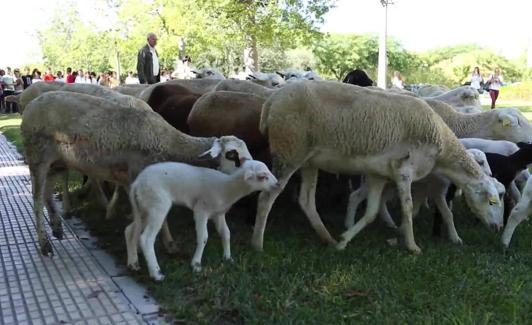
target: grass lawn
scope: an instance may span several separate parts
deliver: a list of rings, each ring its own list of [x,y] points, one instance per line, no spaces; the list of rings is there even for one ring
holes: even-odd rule
[[[12,143],[14,143],[18,151],[21,152],[23,147],[22,140],[20,133],[20,124],[22,120],[20,114],[16,113],[17,114],[4,114],[0,115],[0,132],[4,134]]]
[[[394,231],[387,228],[378,220],[360,233],[343,252],[321,245],[298,206],[286,199],[285,205],[275,206],[267,228],[263,253],[254,252],[249,244],[252,229],[246,212],[241,210],[228,215],[234,263],[222,263],[222,247],[214,226],[209,228],[210,237],[203,258],[204,271],[198,274],[192,272],[189,263],[195,247],[194,223],[190,212],[174,208],[169,216],[171,229],[182,250],[176,257],[167,255],[159,242],[156,251],[166,279],[160,285],[149,280],[143,257],[141,273],[132,274],[137,280],[146,284],[153,295],[176,321],[187,323],[219,324],[262,323],[301,323],[324,324],[349,323],[380,324],[386,323],[467,324],[511,323],[520,324],[529,323],[532,317],[532,223],[525,223],[516,229],[510,251],[503,251],[499,242],[500,236],[489,232],[471,218],[470,213],[459,201],[456,205],[456,226],[465,245],[460,246],[430,236],[432,211],[425,209],[415,223],[416,240],[424,253],[418,256],[410,255],[401,244],[392,247],[386,240],[399,237]],[[128,221],[127,199],[122,196],[117,218],[106,222],[102,209],[84,201],[74,201],[75,213],[86,220],[92,233],[98,236],[100,244],[125,264],[126,260],[123,230]],[[344,202],[332,200],[319,206],[324,221],[333,235],[338,237],[342,230]],[[21,119],[14,116],[0,118],[0,130],[11,139],[19,139],[17,124]],[[399,209],[391,206],[392,214],[399,215]]]

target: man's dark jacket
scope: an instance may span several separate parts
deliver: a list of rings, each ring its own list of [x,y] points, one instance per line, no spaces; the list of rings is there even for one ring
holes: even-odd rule
[[[158,83],[160,75],[160,71],[157,71],[157,75],[154,77],[153,68],[153,63],[152,54],[149,48],[148,43],[142,48],[138,51],[137,66],[138,76],[140,84],[144,84],[146,83],[151,84]],[[154,52],[158,55],[157,51]]]

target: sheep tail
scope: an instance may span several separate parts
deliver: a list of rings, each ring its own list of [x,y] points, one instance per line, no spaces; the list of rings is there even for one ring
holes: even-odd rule
[[[267,122],[269,111],[272,105],[271,96],[270,98],[266,100],[262,107],[260,120],[259,127],[260,132],[265,136],[267,136],[268,127]]]

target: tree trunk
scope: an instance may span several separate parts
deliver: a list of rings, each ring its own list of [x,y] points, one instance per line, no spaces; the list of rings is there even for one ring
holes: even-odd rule
[[[253,35],[248,35],[248,47],[244,51],[244,62],[246,73],[252,73],[260,70],[258,58],[259,59],[257,44],[257,38]]]

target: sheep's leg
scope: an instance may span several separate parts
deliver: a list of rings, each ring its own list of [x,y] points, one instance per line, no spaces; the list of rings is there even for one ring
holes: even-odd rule
[[[407,248],[412,252],[417,254],[421,253],[421,249],[417,245],[415,242],[413,230],[413,222],[412,217],[413,207],[411,191],[411,185],[412,179],[410,171],[406,171],[402,170],[404,171],[400,171],[396,181],[399,197],[400,198],[403,216],[401,226],[404,236],[405,243]]]
[[[195,252],[192,259],[191,264],[193,271],[198,272],[202,271],[201,263],[202,255],[208,239],[208,232],[207,223],[209,218],[207,214],[201,212],[194,211],[194,216],[196,231],[197,240],[197,244]]]
[[[259,194],[257,206],[257,212],[253,234],[252,239],[252,245],[257,251],[262,251],[263,247],[263,243],[264,233],[267,221],[267,218],[273,204],[278,196],[284,189],[288,181],[298,167],[282,165],[276,160],[273,160],[273,174],[278,176],[279,187],[269,192],[263,191]]]
[[[91,179],[94,187],[95,185],[96,193],[97,195],[101,205],[107,209],[108,205],[109,205],[109,201],[102,187],[102,185],[101,181],[97,180],[93,180]]]
[[[367,184],[363,182],[357,190],[353,192],[349,195],[348,203],[347,212],[345,220],[345,227],[348,229],[354,226],[355,220],[356,212],[358,208],[359,204],[365,200],[368,194],[367,188]]]
[[[449,208],[446,201],[444,196],[443,195],[436,195],[434,198],[434,202],[442,217],[443,221],[447,227],[449,238],[453,243],[458,244],[462,244],[462,241],[458,234],[454,224],[453,213]]]
[[[114,208],[119,197],[119,192],[120,186],[116,184],[115,185],[113,193],[113,194],[109,203],[106,208],[106,220],[110,220],[112,218],[113,214]]]
[[[366,226],[375,220],[375,218],[379,210],[382,193],[387,181],[386,179],[378,176],[368,176],[366,179],[368,188],[367,205],[366,210],[364,215],[356,224],[341,235],[342,241],[337,245],[337,249],[344,250],[346,246],[352,239],[355,236]]]
[[[317,183],[318,169],[311,167],[305,167],[301,169],[301,174],[302,178],[301,183],[299,199],[299,203],[314,229],[322,241],[327,243],[336,244],[336,241],[330,234],[323,223],[316,209],[315,196]]]
[[[507,248],[508,248],[514,232],[517,226],[522,222],[528,219],[528,215],[532,212],[532,207],[529,200],[524,201],[525,196],[523,196],[521,200],[514,208],[511,213],[509,217],[501,238],[502,244]],[[526,191],[526,185],[524,189]]]
[[[509,188],[510,195],[513,201],[518,203],[521,197],[521,194],[518,188],[515,183],[515,181],[512,181],[510,184],[510,190]]]
[[[140,267],[138,261],[138,246],[139,242],[134,238],[139,238],[136,235],[137,231],[140,235],[140,231],[136,229],[140,229],[136,217],[135,220],[125,228],[124,233],[126,241],[127,255],[127,267],[132,270],[137,271],[141,268]]]
[[[160,230],[171,207],[172,201],[160,200],[157,202],[151,201],[146,217],[146,224],[140,238],[139,242],[147,263],[150,276],[157,281],[161,281],[164,279],[164,275],[159,267],[155,253],[154,246],[157,234]],[[134,239],[130,240],[133,245],[137,244]],[[138,223],[135,227],[139,227]]]
[[[232,261],[231,253],[230,248],[230,232],[226,222],[225,215],[226,214],[219,214],[221,215],[217,215],[214,219],[215,225],[216,223],[216,228],[221,238],[223,247],[223,256],[224,260],[231,261]]]
[[[383,198],[382,197],[379,210],[379,214],[381,218],[384,222],[389,228],[396,229],[398,228],[390,214],[388,209],[387,206],[387,200]]]
[[[30,167],[32,182],[33,203],[33,207],[37,232],[41,253],[46,256],[53,255],[53,251],[51,243],[45,231],[45,224],[43,208],[43,203],[46,186],[46,178],[48,167],[44,164],[41,165]]]
[[[59,175],[53,172],[49,172],[47,176],[44,194],[45,198],[45,203],[49,216],[52,229],[52,233],[55,238],[59,239],[63,239],[64,234],[62,226],[62,220],[59,213],[56,203],[53,197],[54,190],[54,186]]]
[[[71,207],[69,191],[68,184],[69,179],[69,175],[68,170],[63,174],[63,194],[62,198],[63,208],[63,213],[66,217],[67,216],[69,215],[71,211]]]

